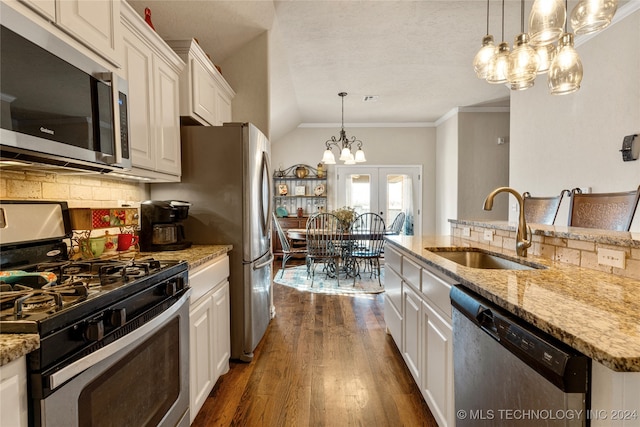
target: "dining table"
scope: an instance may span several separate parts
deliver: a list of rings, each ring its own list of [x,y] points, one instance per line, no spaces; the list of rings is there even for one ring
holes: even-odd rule
[[[348,229],[342,233],[342,241],[347,243],[342,245],[342,251],[341,255],[343,267],[340,270],[345,273],[346,278],[347,277],[359,276],[360,270],[360,266],[351,255],[351,251],[354,246],[353,242],[371,240],[382,240],[387,233],[383,232],[374,232],[362,231],[352,232]],[[301,228],[291,228],[286,231],[288,239],[296,241],[306,241],[307,233],[307,229]]]

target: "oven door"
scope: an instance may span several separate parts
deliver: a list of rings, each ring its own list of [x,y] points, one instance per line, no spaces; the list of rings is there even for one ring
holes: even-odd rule
[[[74,363],[63,368],[49,377],[51,388],[56,390],[45,399],[33,401],[35,425],[50,426],[189,426],[189,321],[188,300],[190,291],[186,291],[175,304],[152,320],[109,345]]]

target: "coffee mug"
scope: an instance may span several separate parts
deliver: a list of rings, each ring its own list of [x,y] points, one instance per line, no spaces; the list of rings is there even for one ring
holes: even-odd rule
[[[104,251],[105,248],[106,238],[103,236],[99,237],[97,237],[89,238],[89,247],[94,257],[100,257]]]
[[[125,251],[130,249],[130,247],[136,245],[138,242],[138,236],[134,236],[133,234],[118,234],[118,243],[117,250],[120,251]]]
[[[106,238],[104,252],[107,253],[115,253],[117,249],[118,245],[118,235],[113,235],[106,233],[105,234],[105,240]]]

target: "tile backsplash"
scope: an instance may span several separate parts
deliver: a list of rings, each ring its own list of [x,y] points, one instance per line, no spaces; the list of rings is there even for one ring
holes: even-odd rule
[[[137,207],[140,202],[149,198],[148,185],[141,183],[131,182],[115,178],[109,178],[105,175],[48,173],[1,170],[0,175],[0,199],[67,201],[69,207],[118,207],[125,204]]]
[[[553,229],[553,226],[543,226],[534,232],[532,239],[532,246],[527,251],[532,255],[558,262],[574,265],[634,279],[640,280],[640,249],[636,242],[626,237],[629,233],[612,232],[610,238],[601,233],[590,239],[582,235],[569,232],[570,228],[564,227],[560,234],[564,237],[545,235],[547,229]],[[512,252],[515,256],[516,233],[513,229],[505,230],[503,224],[488,223],[484,225],[475,221],[451,221],[451,234],[455,244],[463,245],[467,242],[488,249],[496,248]],[[598,249],[609,249],[624,253],[625,268],[618,268],[600,264],[598,260]],[[490,241],[485,239],[484,230],[493,230],[495,233]]]

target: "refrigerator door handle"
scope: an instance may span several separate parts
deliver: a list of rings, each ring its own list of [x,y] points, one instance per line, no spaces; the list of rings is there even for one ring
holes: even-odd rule
[[[269,227],[269,222],[271,217],[272,207],[272,191],[271,186],[269,180],[269,164],[270,164],[267,152],[263,150],[262,157],[262,162],[261,185],[262,191],[260,191],[261,199],[261,208],[264,207],[264,198],[265,194],[264,189],[268,190],[267,191],[267,209],[266,213],[262,208],[261,210],[263,214],[262,221],[263,236],[268,236],[270,228]]]
[[[259,264],[254,264],[252,268],[254,269],[252,270],[258,270],[265,267],[266,266],[272,264],[272,263],[274,260],[274,256],[271,252],[269,259],[266,261]]]

